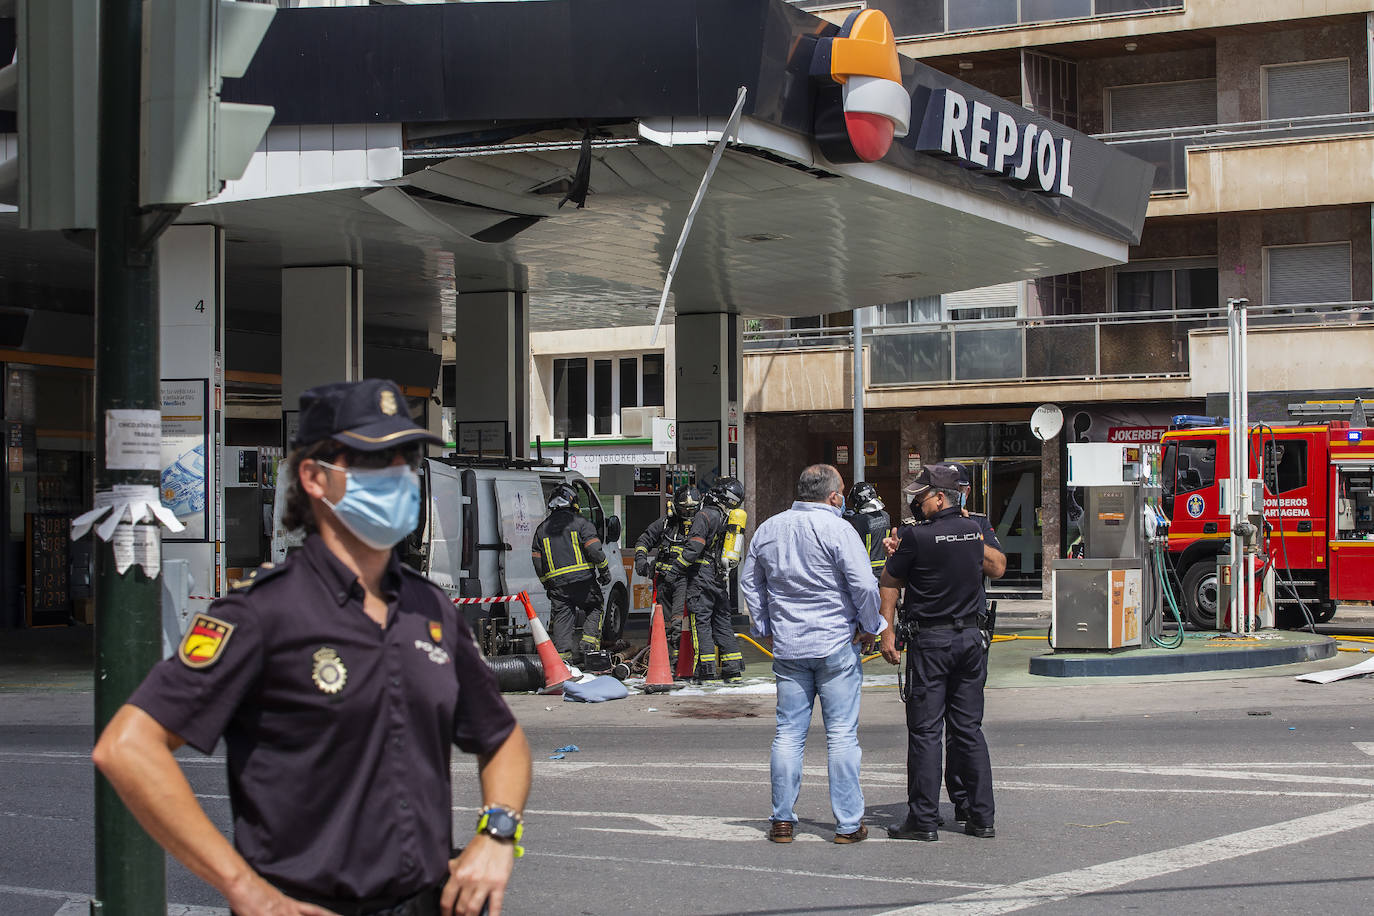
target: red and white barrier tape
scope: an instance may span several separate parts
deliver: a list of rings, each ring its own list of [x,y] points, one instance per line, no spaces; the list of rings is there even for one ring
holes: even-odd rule
[[[451,599],[455,605],[482,604],[488,604],[522,600],[519,594],[515,595],[477,598],[459,598]]]

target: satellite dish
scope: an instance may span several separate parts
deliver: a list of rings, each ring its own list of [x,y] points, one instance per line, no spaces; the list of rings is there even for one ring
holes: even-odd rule
[[[1045,404],[1036,408],[1032,415],[1030,422],[1031,431],[1039,439],[1043,441],[1054,438],[1062,429],[1064,422],[1064,417],[1060,408],[1052,404]]]

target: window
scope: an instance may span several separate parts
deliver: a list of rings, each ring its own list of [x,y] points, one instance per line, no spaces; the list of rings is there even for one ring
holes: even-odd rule
[[[1330,244],[1268,247],[1264,249],[1266,291],[1265,304],[1270,305],[1346,302],[1352,300],[1351,271],[1351,245],[1347,242]]]
[[[641,406],[665,406],[665,385],[664,356],[660,354],[647,354],[642,357],[643,370],[642,375],[642,397]]]
[[[1165,458],[1165,497],[1180,496],[1210,487],[1215,484],[1216,442],[1209,440],[1189,440],[1168,446]],[[1166,485],[1173,482],[1172,489]]]
[[[588,385],[587,362],[586,358],[554,359],[553,393],[554,433],[556,438],[582,438],[587,436],[587,393]]]
[[[962,320],[1017,317],[1021,312],[1021,304],[1024,297],[1025,282],[1017,281],[1010,283],[947,294],[943,298],[948,318],[952,320]]]
[[[584,480],[574,480],[573,485],[577,494],[580,515],[593,523],[600,537],[604,538],[605,534],[604,525],[604,513],[600,505],[599,499]]]
[[[1216,259],[1183,259],[1168,261],[1141,261],[1115,268],[1115,311],[1120,312],[1163,311],[1215,308],[1219,306],[1219,292]]]
[[[1266,440],[1264,442],[1264,483],[1269,492],[1276,495],[1305,487],[1307,483],[1307,442],[1303,440]]]
[[[1111,87],[1107,89],[1107,132],[1134,131],[1217,124],[1217,82],[1214,78],[1142,85]]]
[[[1263,67],[1262,99],[1265,119],[1283,119],[1330,114],[1345,113],[1351,111],[1349,64],[1346,59],[1331,60],[1267,66]]]
[[[620,403],[621,407],[639,406],[639,375],[638,360],[634,357],[622,357],[619,361],[619,371]]]
[[[943,314],[941,296],[935,295],[877,306],[867,310],[864,317],[865,323],[869,325],[896,325],[912,323],[930,323],[942,320]]]
[[[594,361],[593,398],[594,411],[593,424],[594,435],[611,435],[613,430],[613,403],[615,392],[612,383],[612,359],[599,359]]]

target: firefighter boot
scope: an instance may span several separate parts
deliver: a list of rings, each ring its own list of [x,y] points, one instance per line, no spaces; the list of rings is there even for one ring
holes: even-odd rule
[[[714,657],[708,658],[702,658],[698,660],[694,681],[699,684],[719,679]]]

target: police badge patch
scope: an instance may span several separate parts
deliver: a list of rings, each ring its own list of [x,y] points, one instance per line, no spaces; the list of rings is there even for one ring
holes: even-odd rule
[[[433,642],[438,643],[442,641],[442,629],[441,622],[437,621],[430,621],[428,625],[428,629],[430,637]]]
[[[347,677],[347,671],[342,661],[331,647],[322,647],[313,654],[314,665],[312,673],[312,679],[317,687],[323,692],[330,695],[337,694],[345,685]]]
[[[380,392],[379,399],[379,408],[384,415],[389,416],[394,416],[398,410],[397,400],[392,390],[384,389]]]
[[[214,664],[220,657],[236,626],[206,614],[200,613],[193,618],[177,651],[178,658],[187,666],[193,668],[205,668]]]

